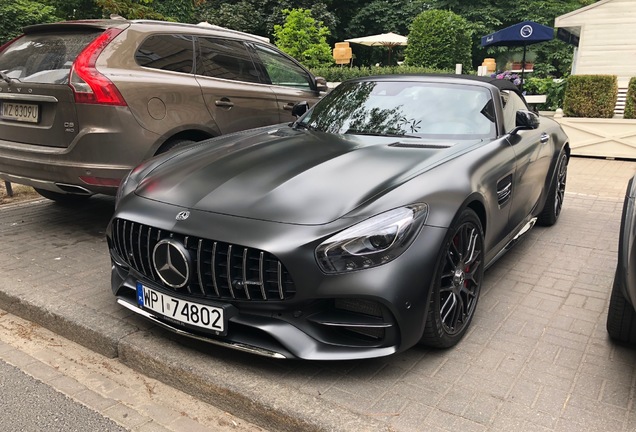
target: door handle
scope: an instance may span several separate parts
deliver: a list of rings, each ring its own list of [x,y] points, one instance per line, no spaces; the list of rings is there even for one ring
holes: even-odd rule
[[[219,100],[217,100],[215,101],[215,105],[221,107],[225,107],[230,108],[234,106],[234,103],[230,101],[231,100],[225,97],[224,97]]]
[[[295,105],[295,102],[288,102],[283,108],[285,109],[283,110],[287,110],[291,111],[292,110],[294,105]]]
[[[542,133],[540,137],[540,142],[544,144],[548,142],[549,141],[549,137],[548,134],[544,133]]]

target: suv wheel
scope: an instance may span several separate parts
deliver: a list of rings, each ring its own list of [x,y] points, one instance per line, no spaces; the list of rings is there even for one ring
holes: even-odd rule
[[[166,142],[160,149],[157,153],[160,154],[170,151],[179,149],[189,145],[196,142],[192,140],[186,139],[174,139]]]

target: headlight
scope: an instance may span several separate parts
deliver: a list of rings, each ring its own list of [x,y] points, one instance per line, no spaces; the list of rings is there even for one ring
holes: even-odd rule
[[[378,266],[392,261],[405,251],[418,233],[428,214],[428,206],[422,202],[388,211],[361,222],[333,236],[322,243],[316,250],[316,258],[322,270],[327,273],[338,273]]]

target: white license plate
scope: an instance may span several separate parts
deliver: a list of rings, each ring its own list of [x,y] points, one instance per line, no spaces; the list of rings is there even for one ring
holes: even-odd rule
[[[156,312],[166,317],[186,324],[211,330],[221,333],[225,333],[225,323],[224,310],[220,308],[175,298],[145,286],[141,283],[137,283],[137,302],[139,306]]]
[[[3,102],[0,107],[0,118],[7,120],[19,121],[24,122],[37,123],[39,118],[39,109],[38,105],[34,104],[11,103]]]

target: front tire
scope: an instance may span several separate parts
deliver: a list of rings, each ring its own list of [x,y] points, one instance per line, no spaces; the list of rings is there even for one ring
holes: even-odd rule
[[[633,344],[636,343],[636,313],[633,306],[626,299],[621,289],[618,277],[615,277],[611,295],[606,326],[609,336],[616,341]]]
[[[470,209],[465,209],[450,228],[446,236],[438,257],[435,274],[432,285],[432,290],[424,333],[421,339],[421,343],[432,347],[445,348],[453,346],[458,343],[467,331],[474,314],[480,293],[484,269],[483,231],[481,223],[475,212]]]
[[[56,203],[64,205],[76,205],[84,202],[89,199],[93,195],[72,194],[68,194],[55,192],[38,188],[34,188],[37,193],[43,197],[56,202]]]
[[[568,157],[564,150],[562,150],[559,156],[556,167],[556,171],[548,193],[548,197],[542,211],[539,215],[537,219],[538,224],[545,226],[551,226],[555,224],[558,219],[562,209],[565,194],[565,190],[567,178],[567,173]]]

